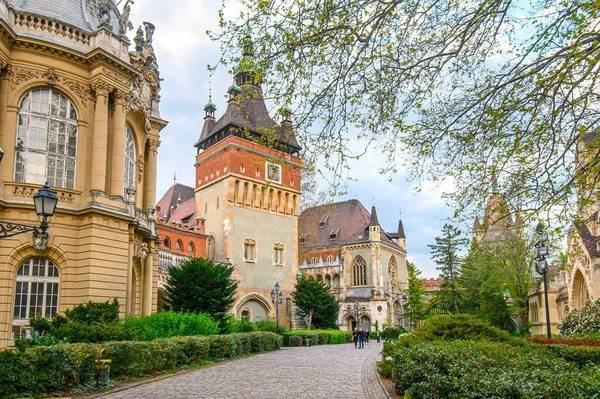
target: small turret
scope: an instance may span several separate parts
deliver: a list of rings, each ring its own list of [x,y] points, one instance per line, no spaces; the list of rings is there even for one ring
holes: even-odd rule
[[[379,224],[376,211],[376,207],[373,205],[372,207],[371,218],[369,226],[369,240],[372,241],[380,241],[381,239],[381,228]]]

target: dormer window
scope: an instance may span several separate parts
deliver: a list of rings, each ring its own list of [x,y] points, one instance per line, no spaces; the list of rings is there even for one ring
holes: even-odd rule
[[[328,220],[328,213],[321,218],[321,219],[319,223],[319,227],[321,228],[325,227],[326,224]]]
[[[340,228],[335,228],[331,230],[329,237],[330,240],[336,240],[338,236],[338,234],[340,230]]]
[[[318,259],[317,257],[313,257],[311,260],[311,264],[314,265],[318,264]]]
[[[304,243],[306,242],[308,237],[308,233],[303,233],[305,234],[300,235],[299,239],[299,243]]]

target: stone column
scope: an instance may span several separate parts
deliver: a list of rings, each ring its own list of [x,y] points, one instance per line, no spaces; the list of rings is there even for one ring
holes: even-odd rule
[[[153,258],[154,252],[153,243],[149,242],[147,255],[145,259],[145,264],[143,270],[143,298],[142,315],[150,315],[152,310],[153,286]]]
[[[7,111],[9,79],[10,78],[9,67],[7,64],[3,64],[0,60],[0,146],[6,154],[9,149],[7,139],[7,119],[8,115]],[[13,180],[8,176],[4,176],[6,158],[0,165],[0,182],[7,180]],[[14,148],[9,151],[14,153]],[[17,133],[14,131],[13,135]]]
[[[135,297],[133,291],[135,288],[132,283],[133,269],[133,259],[135,255],[135,250],[133,238],[133,232],[130,228],[130,233],[128,249],[128,255],[126,279],[126,301],[125,312],[127,316],[132,315],[134,310],[133,302]]]
[[[156,200],[157,159],[157,151],[160,144],[158,137],[150,137],[148,140],[148,152],[145,164],[144,198],[144,209],[147,209],[150,205],[154,205]]]
[[[112,143],[111,181],[110,186],[110,196],[124,196],[124,174],[125,152],[125,142],[126,116],[125,103],[126,93],[118,89],[115,96],[115,106],[113,132]]]
[[[106,175],[107,165],[108,113],[108,95],[111,88],[104,81],[100,80],[92,85],[96,95],[96,99],[95,116],[93,134],[93,158],[91,178],[91,189],[94,190],[105,192]]]

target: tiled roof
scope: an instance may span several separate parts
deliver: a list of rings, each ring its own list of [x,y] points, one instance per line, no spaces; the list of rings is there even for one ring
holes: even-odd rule
[[[196,209],[196,205],[195,198],[193,198],[188,200],[177,205],[175,210],[172,213],[170,217],[169,222],[179,222],[184,220],[188,220],[186,224],[191,227],[195,226],[196,222],[195,219]]]
[[[398,226],[398,230],[397,232],[389,233],[387,234],[392,238],[396,238],[394,239],[400,238],[404,239],[406,238],[405,234],[402,220],[399,220]]]
[[[88,31],[95,31],[101,22],[99,16],[98,1],[88,0],[9,0],[9,2],[16,10],[50,18]],[[119,22],[118,22],[120,14],[118,7],[115,7],[114,0],[108,0],[109,6],[113,7],[109,14],[110,18],[109,22],[114,33],[118,33]]]
[[[300,147],[293,132],[285,130],[271,118],[265,104],[262,91],[260,87],[252,84],[241,85],[241,93],[237,95],[235,100],[229,100],[225,113],[215,122],[205,123],[206,132],[204,128],[195,147],[201,146],[207,140],[229,127],[241,128],[242,137],[245,130],[261,136],[265,136],[300,150]]]
[[[192,187],[178,183],[173,184],[158,202],[156,206],[158,210],[157,215],[158,218],[165,217],[165,221],[170,220],[171,216],[171,207],[177,207],[179,198],[182,203],[195,198],[194,189]]]
[[[369,242],[369,233],[368,228],[371,222],[371,217],[369,213],[357,198],[345,201],[317,206],[305,209],[298,218],[298,231],[299,237],[306,235],[306,240],[299,244],[299,249],[304,249],[314,247],[320,247],[337,246],[359,242]],[[397,244],[391,240],[389,235],[382,230],[381,233],[381,241],[395,248],[400,248]],[[340,228],[335,240],[330,240],[330,234],[332,230]],[[324,226],[320,225],[321,220],[325,220]]]

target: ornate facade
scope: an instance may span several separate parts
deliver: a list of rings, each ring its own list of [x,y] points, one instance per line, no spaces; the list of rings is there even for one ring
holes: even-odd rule
[[[125,34],[131,26],[129,19],[130,1],[125,1],[121,12],[112,0],[0,0],[0,147],[6,152],[0,166],[0,220],[38,225],[31,197],[46,180],[59,197],[58,207],[49,228],[46,248],[34,249],[32,235],[24,234],[0,240],[0,348],[11,344],[12,334],[26,331],[29,316],[36,314],[49,317],[88,300],[101,301],[118,298],[122,315],[148,314],[157,308],[158,238],[156,232],[154,210],[156,191],[156,161],[160,132],[167,124],[159,115],[160,78],[152,43],[154,26],[147,22],[137,30],[132,49]]]
[[[308,208],[301,213],[299,220],[299,267],[301,273],[314,275],[329,284],[340,303],[339,321],[340,329],[350,330],[357,326],[368,329],[376,322],[379,326],[390,325],[397,326],[403,323],[403,306],[406,299],[404,292],[407,282],[406,241],[402,221],[399,222],[398,232],[386,233],[379,224],[375,207],[370,214],[357,199],[345,201]]]
[[[229,100],[225,113],[217,120],[215,116],[216,107],[210,100],[205,107],[206,114],[203,128],[196,146],[198,153],[196,159],[196,216],[205,220],[205,233],[215,240],[207,245],[207,256],[221,262],[232,263],[235,267],[234,278],[240,282],[232,312],[238,318],[244,317],[252,321],[275,319],[275,308],[270,297],[270,291],[278,282],[285,296],[285,302],[279,312],[280,322],[290,326],[292,308],[290,294],[295,287],[297,268],[297,217],[300,198],[300,149],[292,129],[291,112],[287,107],[282,110],[283,120],[279,125],[269,116],[263,97],[259,73],[253,55],[252,43],[249,36],[244,44],[243,56],[235,70],[234,83],[228,88]]]

